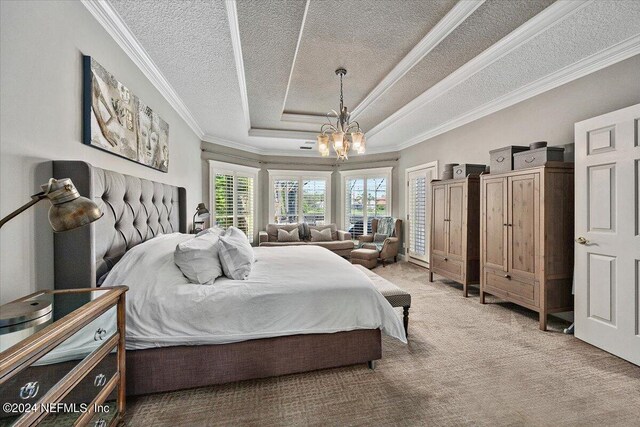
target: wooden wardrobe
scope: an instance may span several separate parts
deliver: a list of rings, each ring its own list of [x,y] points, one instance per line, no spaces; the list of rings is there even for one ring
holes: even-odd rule
[[[465,179],[439,180],[431,181],[431,228],[430,251],[430,268],[429,279],[433,282],[433,275],[436,274],[463,284],[464,297],[468,297],[468,284],[479,284],[479,216],[480,178],[476,176],[469,176]]]
[[[545,166],[520,170],[494,175],[483,175],[480,180],[481,194],[480,238],[481,256],[480,302],[484,304],[486,292],[538,312],[540,330],[546,330],[547,313],[571,311],[573,307],[572,289],[574,217],[574,176],[572,163],[549,163]]]

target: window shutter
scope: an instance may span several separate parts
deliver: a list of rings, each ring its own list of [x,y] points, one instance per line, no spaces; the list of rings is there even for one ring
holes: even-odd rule
[[[350,178],[346,180],[346,186],[345,193],[346,197],[345,204],[345,211],[346,215],[345,220],[345,224],[347,224],[347,230],[350,231],[353,236],[358,236],[363,234],[364,208],[364,179],[360,178]]]
[[[233,209],[234,191],[234,178],[233,174],[223,173],[216,173],[215,178],[215,220],[217,224],[225,229],[233,225],[234,215]]]
[[[294,223],[298,222],[298,214],[299,210],[298,197],[298,180],[292,179],[276,179],[274,182],[274,208],[275,216],[274,221],[279,224],[288,223]]]
[[[312,179],[308,180],[304,180],[302,186],[302,205],[304,220],[304,222],[314,225],[324,225],[325,221],[327,185],[327,181],[323,179]]]
[[[253,177],[238,175],[236,178],[236,226],[246,234],[251,243],[253,240],[254,228],[253,217],[254,181]]]

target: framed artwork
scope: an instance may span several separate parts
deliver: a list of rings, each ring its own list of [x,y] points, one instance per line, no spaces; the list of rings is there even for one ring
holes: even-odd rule
[[[83,143],[164,172],[168,172],[169,156],[169,125],[156,113],[94,59],[89,56],[83,56]]]

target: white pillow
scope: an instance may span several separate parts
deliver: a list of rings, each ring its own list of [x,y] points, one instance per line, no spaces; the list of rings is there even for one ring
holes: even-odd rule
[[[278,239],[277,237],[278,242],[298,242],[300,241],[298,229],[297,227],[289,232],[285,230],[282,229],[278,229]]]
[[[219,255],[224,274],[229,278],[237,280],[244,280],[250,273],[255,260],[253,250],[245,234],[239,229],[235,227],[229,227],[223,236],[219,236]]]
[[[213,284],[216,278],[222,275],[222,267],[219,257],[219,235],[210,232],[178,244],[174,252],[174,262],[191,283],[207,285]]]
[[[311,229],[311,241],[313,242],[332,241],[332,235],[331,228],[326,228],[320,231],[313,229]]]
[[[225,230],[217,225],[213,225],[213,226],[204,230],[203,230],[196,234],[196,237],[199,237],[203,235],[211,233],[219,236],[223,234],[224,234]]]

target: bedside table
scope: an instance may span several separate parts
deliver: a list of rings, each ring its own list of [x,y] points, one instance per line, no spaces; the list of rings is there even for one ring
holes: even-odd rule
[[[93,425],[100,427],[118,424],[125,411],[125,302],[126,286],[104,288],[56,290],[38,292],[4,305],[0,306],[0,405],[0,425],[28,426],[41,423],[55,425]]]

